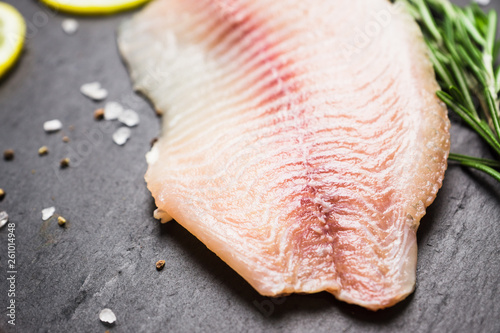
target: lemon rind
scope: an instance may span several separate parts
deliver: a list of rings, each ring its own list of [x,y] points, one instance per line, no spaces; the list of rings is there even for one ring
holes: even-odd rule
[[[84,5],[85,1],[80,5],[75,4],[75,2],[71,3],[71,1],[49,0],[41,0],[41,2],[50,7],[58,11],[74,14],[81,15],[107,15],[129,10],[140,6],[150,1],[151,0],[124,0],[121,4],[109,5]]]
[[[23,49],[25,36],[26,36],[26,25],[23,16],[12,6],[6,3],[0,2],[0,17],[6,24],[6,30],[11,34],[13,30],[15,34],[15,44],[11,51],[5,50],[6,46],[0,48],[0,79],[15,64],[20,56]],[[6,36],[7,39],[12,41],[12,37]],[[11,28],[15,27],[15,29]]]

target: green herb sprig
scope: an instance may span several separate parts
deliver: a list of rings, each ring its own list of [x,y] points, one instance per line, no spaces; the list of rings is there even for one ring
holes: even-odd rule
[[[425,41],[430,51],[430,57],[435,69],[437,78],[442,90],[437,92],[438,97],[452,110],[460,116],[493,150],[496,158],[500,158],[500,113],[499,109],[500,75],[500,66],[496,65],[500,49],[500,43],[496,35],[498,20],[498,14],[493,10],[486,14],[475,2],[465,7],[455,5],[446,0],[403,0],[423,31]],[[460,163],[465,166],[480,170],[490,175],[500,182],[500,161],[491,160],[451,153],[449,159]]]

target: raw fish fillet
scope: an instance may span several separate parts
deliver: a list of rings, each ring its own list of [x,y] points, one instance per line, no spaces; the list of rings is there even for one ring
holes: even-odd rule
[[[384,0],[279,0],[156,0],[122,26],[119,35],[119,46],[136,88],[146,94],[164,115],[161,136],[147,156],[149,167],[145,178],[158,208],[154,215],[164,222],[172,218],[186,228],[250,283],[260,294],[270,296],[328,291],[341,300],[375,310],[394,305],[414,290],[417,255],[416,233],[420,220],[441,186],[449,150],[449,123],[446,109],[434,95],[438,88],[419,28],[401,5],[393,5]]]

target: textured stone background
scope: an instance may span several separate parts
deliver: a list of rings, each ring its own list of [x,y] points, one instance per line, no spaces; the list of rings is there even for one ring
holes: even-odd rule
[[[0,210],[7,210],[16,226],[18,268],[17,281],[17,324],[15,328],[7,324],[6,227],[0,231],[0,332],[103,332],[108,328],[99,322],[98,313],[104,307],[112,308],[118,319],[110,332],[197,331],[377,332],[500,332],[500,244],[500,186],[487,176],[452,165],[448,170],[443,189],[423,220],[419,232],[419,256],[416,292],[394,308],[374,313],[337,301],[330,294],[296,295],[272,301],[259,295],[241,278],[201,243],[175,222],[162,226],[151,216],[155,206],[142,178],[146,168],[144,156],[150,141],[159,132],[159,122],[148,104],[133,93],[127,74],[116,49],[115,34],[118,24],[131,13],[102,18],[79,18],[80,28],[75,36],[66,36],[61,29],[61,22],[67,15],[53,13],[35,1],[7,0],[20,10],[30,25],[26,49],[20,62],[7,78],[0,82],[0,150],[15,148],[16,160],[7,163],[0,159],[0,186],[9,192],[0,206]],[[114,144],[110,137],[118,123],[97,123],[92,118],[93,110],[104,103],[93,103],[79,93],[80,84],[98,80],[111,92],[108,100],[117,100],[139,112],[142,123],[133,131],[131,140],[122,148]],[[453,147],[454,151],[489,156],[475,136],[454,118]],[[42,223],[40,210],[52,205],[70,221],[67,229],[60,228],[54,219]],[[42,131],[42,122],[58,117],[65,125],[63,132],[48,135]],[[58,170],[58,161],[66,155],[72,158],[74,166],[62,171]],[[36,150],[44,144],[50,147],[50,155],[40,158]],[[154,263],[163,258],[167,263],[163,272],[156,272]],[[72,138],[70,143],[61,142],[63,134]],[[493,0],[495,7],[500,10],[500,1]]]

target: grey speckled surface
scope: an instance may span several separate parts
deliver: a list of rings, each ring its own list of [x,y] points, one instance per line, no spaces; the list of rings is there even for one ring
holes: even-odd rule
[[[500,332],[500,326],[500,186],[484,175],[455,166],[449,167],[442,191],[422,222],[419,234],[419,256],[416,292],[406,300],[393,308],[375,313],[336,301],[330,294],[296,295],[273,301],[260,296],[241,278],[178,224],[172,223],[162,226],[152,217],[154,205],[143,180],[146,164],[144,157],[150,141],[159,132],[159,122],[148,103],[133,93],[126,71],[116,51],[115,32],[118,24],[131,13],[103,18],[80,18],[80,30],[73,36],[64,35],[60,26],[65,14],[54,14],[33,0],[7,0],[20,9],[30,26],[26,49],[20,62],[7,78],[0,82],[0,151],[11,147],[17,152],[13,162],[0,161],[0,187],[7,191],[7,197],[0,204],[0,210],[7,210],[16,226],[17,262],[16,289],[16,327],[8,326],[6,312],[7,300],[7,228],[0,229],[0,331],[13,332],[130,332],[254,331],[321,332]],[[119,124],[94,122],[92,112],[104,103],[93,103],[79,93],[80,84],[99,80],[110,92],[109,100],[117,100],[139,112],[142,123],[132,130],[132,139],[122,148],[111,142],[111,133]],[[487,156],[476,136],[454,119],[453,146],[455,151]],[[42,223],[40,210],[52,205],[70,221],[66,229],[60,228],[54,219]],[[112,308],[119,319],[110,329],[99,322],[98,313],[104,307]],[[48,135],[42,131],[43,121],[58,117],[65,124],[62,132]],[[58,161],[69,154],[74,166],[62,171],[58,169]],[[51,151],[48,156],[38,158],[37,149],[46,144]],[[163,272],[157,272],[154,264],[159,258],[168,261]],[[70,136],[70,143],[62,143],[63,134]],[[499,10],[500,1],[492,0]]]

